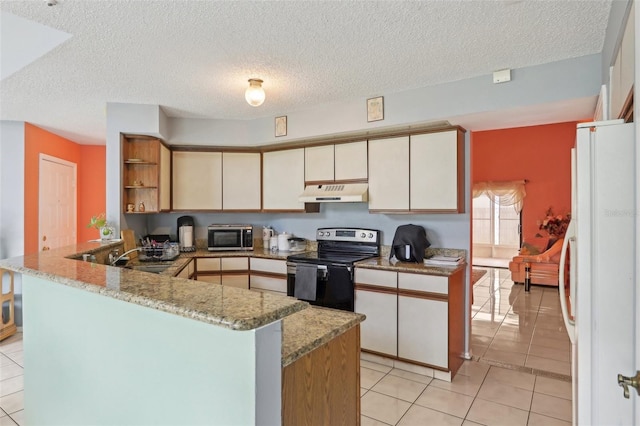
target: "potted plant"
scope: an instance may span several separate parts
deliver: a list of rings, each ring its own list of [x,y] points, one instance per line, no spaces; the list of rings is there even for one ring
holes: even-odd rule
[[[91,217],[89,224],[87,224],[87,228],[94,228],[99,230],[100,238],[103,240],[108,240],[113,238],[115,231],[114,227],[110,226],[105,217],[105,213],[101,213],[100,215],[94,216]]]

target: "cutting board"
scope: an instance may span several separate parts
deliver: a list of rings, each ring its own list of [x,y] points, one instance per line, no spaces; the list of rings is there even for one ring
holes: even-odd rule
[[[121,230],[121,237],[124,242],[124,250],[125,252],[136,248],[135,235],[134,230],[127,229],[125,230]],[[139,252],[135,251],[127,255],[132,259],[136,258]]]

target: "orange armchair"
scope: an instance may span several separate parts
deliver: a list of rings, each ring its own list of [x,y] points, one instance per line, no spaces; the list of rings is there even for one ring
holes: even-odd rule
[[[525,242],[520,255],[514,256],[512,260],[509,264],[509,269],[511,272],[511,278],[515,283],[525,283],[525,268],[528,263],[530,269],[529,274],[531,284],[554,286],[558,286],[559,280],[559,263],[563,241],[563,238],[559,238],[551,247],[539,254],[525,254],[527,245]]]

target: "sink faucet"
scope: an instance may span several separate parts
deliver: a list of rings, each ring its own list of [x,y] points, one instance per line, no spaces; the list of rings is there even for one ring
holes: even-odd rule
[[[117,262],[127,255],[135,251],[139,251],[143,249],[141,247],[137,247],[135,248],[127,251],[122,254],[122,255],[118,256],[117,251],[116,249],[115,252],[115,256],[113,252],[109,254],[110,264],[110,266],[115,266]]]

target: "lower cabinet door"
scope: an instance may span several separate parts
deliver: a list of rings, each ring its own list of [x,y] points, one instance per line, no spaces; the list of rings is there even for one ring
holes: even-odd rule
[[[355,290],[355,311],[366,315],[366,320],[361,323],[361,348],[372,351],[393,356],[397,356],[397,338],[398,314],[397,295],[388,293],[363,290]]]
[[[448,302],[444,301],[411,297],[398,295],[398,357],[448,369]]]
[[[221,276],[221,283],[223,286],[227,286],[245,289],[249,289],[249,277],[247,273],[242,274],[231,274],[227,275],[227,274]]]

